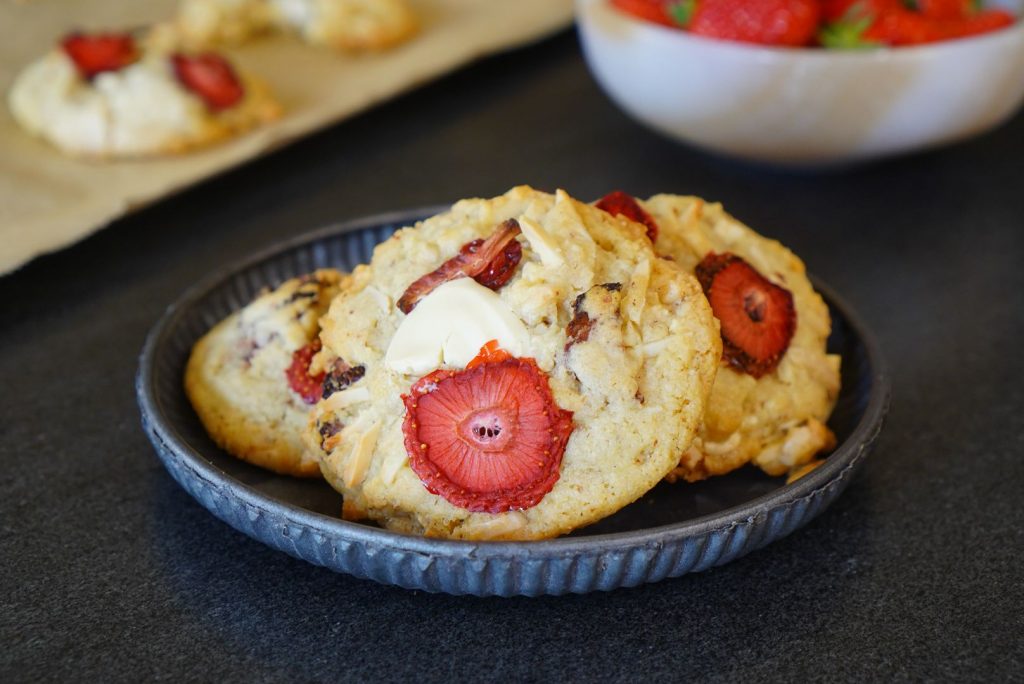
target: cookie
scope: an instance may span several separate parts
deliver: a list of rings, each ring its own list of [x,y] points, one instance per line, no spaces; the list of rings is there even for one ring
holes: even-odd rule
[[[334,270],[324,269],[302,277],[289,280],[273,290],[262,294],[245,307],[219,323],[197,342],[188,361],[185,376],[186,393],[208,433],[220,447],[242,460],[282,474],[310,477],[319,476],[318,460],[307,448],[301,436],[306,427],[311,406],[321,395],[321,379],[309,373],[309,363],[318,346],[319,319],[342,287],[346,277]]]
[[[825,351],[831,325],[828,307],[810,283],[801,260],[779,242],[761,236],[725,212],[720,204],[709,204],[696,197],[657,195],[641,203],[659,227],[655,248],[688,271],[698,273],[722,325],[725,351],[698,437],[669,477],[694,481],[728,472],[750,462],[774,477],[797,471],[822,451],[833,447],[836,439],[826,424],[840,390],[840,357]],[[744,339],[748,328],[756,327],[760,340]]]
[[[161,34],[173,29],[184,44],[193,46],[236,45],[268,32],[277,31],[294,32],[310,44],[350,51],[382,50],[405,40],[417,31],[417,20],[406,0],[182,0],[176,20],[159,28]]]
[[[212,53],[194,54],[161,51],[139,44],[131,34],[69,34],[56,49],[24,69],[15,80],[8,97],[13,118],[26,130],[72,155],[100,158],[170,155],[213,144],[279,117],[281,109],[261,81],[234,69],[225,59]]]
[[[350,287],[337,297],[322,322],[320,366],[326,369],[360,370],[358,379],[341,378],[317,405],[305,436],[320,455],[325,478],[345,496],[345,518],[368,517],[395,531],[461,539],[534,539],[552,537],[593,522],[636,500],[671,471],[696,434],[722,351],[717,326],[696,278],[655,255],[642,230],[559,192],[554,195],[519,186],[501,197],[460,201],[447,212],[400,231],[375,249],[371,263],[354,270]]]
[[[275,26],[275,13],[269,0],[182,0],[173,19],[156,25],[149,38],[156,45],[166,48],[182,46],[197,49],[240,45],[252,39],[271,32]]]

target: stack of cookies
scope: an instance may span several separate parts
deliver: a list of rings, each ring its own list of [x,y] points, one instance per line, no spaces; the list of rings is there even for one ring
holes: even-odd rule
[[[295,476],[320,475],[344,496],[343,518],[373,521],[402,533],[462,539],[537,539],[553,537],[594,522],[635,501],[662,480],[697,481],[752,463],[772,475],[800,476],[835,439],[825,424],[839,391],[839,358],[826,353],[830,316],[795,255],[697,198],[660,195],[643,202],[616,192],[591,205],[560,191],[550,194],[520,186],[497,198],[462,200],[448,211],[397,232],[349,275],[325,269],[287,282],[217,325],[196,344],[186,370],[185,388],[208,432],[225,450],[257,465]]]

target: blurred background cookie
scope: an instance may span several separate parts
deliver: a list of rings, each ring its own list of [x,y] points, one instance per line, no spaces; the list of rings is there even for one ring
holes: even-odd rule
[[[184,44],[196,46],[237,45],[260,35],[275,31],[293,32],[311,44],[352,51],[384,49],[406,40],[416,32],[418,24],[414,13],[405,0],[183,0],[175,18],[158,29],[160,33],[175,32]]]
[[[26,67],[16,79],[8,95],[11,114],[25,130],[46,140],[70,155],[102,158],[169,155],[207,146],[277,118],[281,109],[261,80],[236,70],[226,58],[213,52],[194,53],[158,50],[137,41],[131,33],[72,33],[46,55]]]

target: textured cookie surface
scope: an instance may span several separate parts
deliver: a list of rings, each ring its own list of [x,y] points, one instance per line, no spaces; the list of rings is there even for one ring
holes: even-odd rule
[[[307,43],[347,50],[372,50],[383,49],[403,41],[417,31],[417,19],[405,0],[183,0],[175,21],[160,28],[160,34],[172,28],[184,44],[194,46],[229,45],[238,44],[269,31],[297,32]]]
[[[371,264],[355,269],[352,285],[336,298],[323,321],[321,363],[326,367],[338,362],[365,370],[362,378],[318,403],[306,437],[320,450],[324,475],[344,495],[346,517],[368,516],[390,528],[411,533],[470,539],[525,539],[551,537],[598,520],[640,497],[678,464],[678,454],[687,449],[699,425],[721,351],[717,326],[695,278],[655,255],[641,229],[575,200],[563,192],[548,194],[520,186],[501,197],[460,201],[448,212],[401,231],[376,248]],[[402,324],[424,311],[437,322],[423,326],[421,335],[449,339],[465,331],[443,332],[457,312],[435,314],[426,298],[407,316],[396,305],[411,284],[440,266],[473,240],[489,237],[509,218],[522,225],[522,258],[510,280],[494,292],[498,307],[526,330],[517,357],[534,360],[547,381],[558,411],[571,412],[571,429],[555,484],[536,505],[497,513],[469,511],[428,490],[411,466],[402,431],[407,409],[402,398],[430,368],[429,364],[405,373],[395,369],[393,342]],[[467,327],[482,317],[466,315]],[[443,360],[441,368],[459,368]]]
[[[240,102],[230,107],[213,112],[200,97],[183,87],[176,76],[169,53],[159,50],[146,50],[138,61],[115,71],[100,73],[91,79],[84,79],[70,58],[59,47],[28,66],[16,79],[9,94],[9,107],[16,121],[30,133],[46,140],[68,154],[95,158],[153,156],[173,154],[212,144],[277,118],[281,109],[261,81],[243,73],[236,73],[244,92]]]
[[[820,451],[834,446],[834,437],[825,424],[838,395],[840,384],[840,357],[826,353],[826,342],[832,326],[827,306],[813,288],[800,259],[777,241],[764,238],[726,213],[719,204],[709,204],[696,197],[657,195],[642,203],[660,227],[656,250],[671,257],[690,273],[709,252],[732,253],[744,259],[764,277],[790,291],[796,313],[796,328],[787,350],[774,371],[758,378],[740,371],[723,362],[716,379],[700,434],[671,477],[693,481],[728,472],[751,461],[771,475],[783,475],[808,463]]]
[[[303,277],[287,281],[276,289],[260,296],[248,305],[219,323],[195,344],[186,369],[185,388],[192,404],[208,432],[217,444],[238,458],[279,473],[301,476],[318,476],[319,469],[315,455],[311,454],[301,436],[306,426],[311,407],[290,387],[286,374],[295,352],[315,340],[319,331],[318,320],[342,285],[345,276],[336,271],[324,269]]]

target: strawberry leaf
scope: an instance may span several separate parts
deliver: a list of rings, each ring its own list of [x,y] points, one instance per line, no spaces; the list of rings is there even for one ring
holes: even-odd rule
[[[818,41],[823,47],[831,49],[863,49],[879,47],[880,43],[864,39],[864,34],[874,21],[869,17],[864,17],[853,21],[842,21],[825,24],[819,32]]]
[[[697,8],[697,0],[680,0],[682,1],[669,3],[666,8],[666,12],[669,18],[679,26],[684,28],[688,27],[692,20]]]

